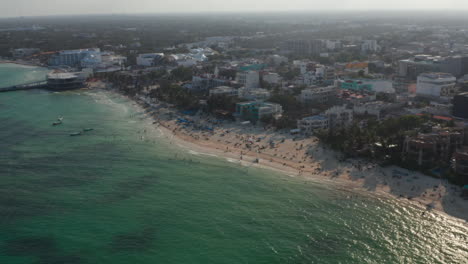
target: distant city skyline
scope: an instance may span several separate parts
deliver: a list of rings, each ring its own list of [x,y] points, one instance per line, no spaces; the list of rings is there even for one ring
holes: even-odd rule
[[[116,0],[83,0],[79,1],[63,0],[59,1],[51,0],[19,0],[13,1],[7,0],[3,0],[1,4],[0,17],[37,16],[79,14],[122,14],[145,13],[182,13],[205,12],[247,12],[270,11],[298,11],[331,10],[399,10],[409,9],[414,10],[468,10],[468,4],[466,0],[447,0],[443,1],[423,0],[395,0],[391,1],[381,0],[330,0],[326,1],[308,0],[292,0],[288,1],[266,0],[255,1],[243,0],[239,0],[231,2],[224,2],[212,0],[201,0],[197,1],[187,0],[175,0],[171,1],[159,0],[136,0],[132,1]]]

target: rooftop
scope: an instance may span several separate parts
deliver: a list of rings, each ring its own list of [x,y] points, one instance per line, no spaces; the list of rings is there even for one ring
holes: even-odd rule
[[[77,75],[70,73],[65,73],[55,72],[53,73],[49,73],[47,76],[48,79],[68,79],[77,78]]]
[[[322,115],[313,115],[315,116],[311,116],[303,118],[303,120],[311,121],[318,120],[322,120],[320,121],[327,120],[328,120],[328,118]]]
[[[423,73],[418,76],[423,77],[431,79],[438,79],[451,78],[455,78],[452,74],[439,72],[437,73]]]

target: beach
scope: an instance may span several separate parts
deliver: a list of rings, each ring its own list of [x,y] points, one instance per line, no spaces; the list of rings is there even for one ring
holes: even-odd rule
[[[204,154],[220,157],[247,167],[252,166],[280,171],[294,177],[331,182],[344,188],[369,192],[380,195],[388,195],[427,210],[436,210],[447,215],[468,221],[468,202],[461,197],[461,187],[449,183],[445,180],[434,178],[415,171],[411,171],[394,166],[385,167],[360,159],[343,159],[340,154],[327,148],[315,137],[306,137],[299,135],[292,135],[287,131],[277,131],[273,129],[260,126],[246,125],[231,121],[222,121],[205,114],[192,116],[183,114],[174,107],[162,102],[150,102],[142,96],[134,99],[154,121],[154,125],[164,132],[166,138],[181,147]],[[102,83],[94,83],[89,87],[102,88],[107,86]]]
[[[154,102],[154,108],[144,106],[114,91],[82,89],[63,92],[36,90],[2,93],[0,119],[6,129],[0,130],[1,169],[0,216],[2,222],[0,242],[5,250],[0,255],[0,263],[180,263],[403,263],[462,263],[466,257],[468,227],[464,221],[426,208],[416,202],[380,191],[368,191],[360,181],[331,176],[334,159],[326,162],[320,157],[339,155],[326,151],[319,153],[321,145],[315,143],[309,148],[318,150],[307,162],[311,166],[321,162],[321,171],[299,173],[292,161],[274,155],[291,155],[284,150],[296,146],[292,136],[258,128],[246,132],[244,126],[223,136],[220,130],[235,129],[238,125],[229,121],[198,130],[191,125],[176,124],[179,111],[167,104]],[[268,143],[268,147],[257,153],[254,147],[249,151],[223,140],[249,135],[256,138],[260,133],[273,137],[277,147],[271,149],[267,139],[245,139],[251,145]],[[29,245],[38,243],[45,246],[48,254],[42,254]],[[191,130],[207,138],[195,139],[189,134]],[[64,122],[56,127],[51,124],[60,116]],[[72,132],[83,131],[80,136],[69,137]],[[182,119],[199,120],[195,117],[181,115]],[[270,163],[267,155],[273,156]],[[239,154],[243,150],[242,161]]]

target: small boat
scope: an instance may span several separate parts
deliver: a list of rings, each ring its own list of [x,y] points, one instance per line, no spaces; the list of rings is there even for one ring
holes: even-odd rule
[[[52,125],[55,126],[60,125],[63,123],[60,121],[56,121],[58,122],[53,122]]]
[[[95,129],[91,128],[86,128],[82,130],[85,132],[93,131]]]
[[[70,136],[78,136],[82,134],[82,132],[73,132],[75,133],[71,133]]]
[[[63,117],[61,115],[57,120],[61,122],[62,120],[63,122]]]

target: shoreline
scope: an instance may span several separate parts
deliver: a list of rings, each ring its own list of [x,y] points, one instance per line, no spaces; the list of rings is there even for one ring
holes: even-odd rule
[[[219,157],[243,166],[274,170],[287,175],[297,177],[302,177],[307,180],[316,180],[338,185],[341,187],[381,196],[386,196],[407,202],[423,210],[424,212],[434,210],[451,217],[459,219],[466,225],[468,221],[468,202],[460,197],[461,187],[453,185],[447,182],[416,172],[403,169],[395,166],[381,167],[376,164],[360,159],[340,160],[339,154],[325,147],[314,137],[308,138],[295,136],[259,127],[250,126],[246,127],[234,122],[228,121],[213,126],[214,117],[208,115],[191,117],[186,117],[175,108],[166,103],[160,102],[150,104],[138,97],[132,98],[114,89],[105,88],[106,85],[91,84],[90,89],[97,88],[121,95],[134,102],[146,112],[147,117],[153,121],[153,127],[159,128],[165,137],[180,147],[207,155]],[[194,124],[201,126],[212,124],[213,130],[192,128],[186,124],[178,123],[176,118],[187,118],[194,119]],[[275,142],[274,147],[268,146],[271,141]]]
[[[0,64],[15,64],[21,66],[30,67],[34,67],[47,68],[46,66],[35,63],[34,63],[27,61],[22,61],[4,60],[0,59]]]

